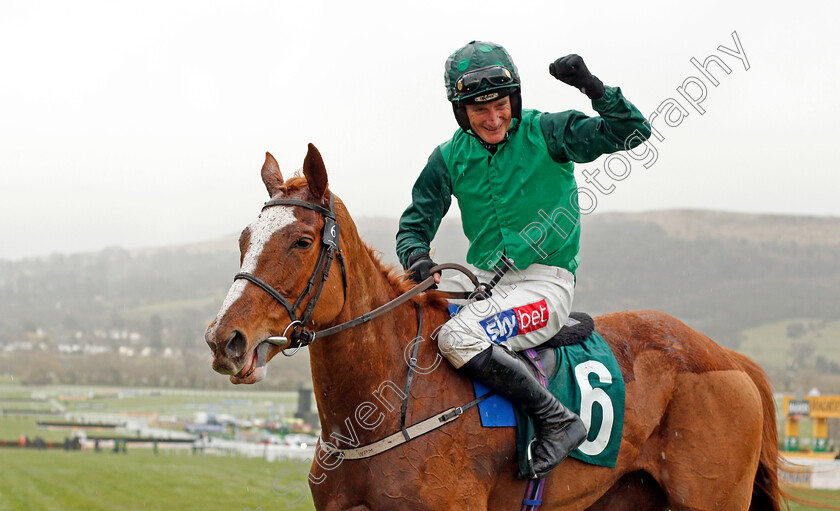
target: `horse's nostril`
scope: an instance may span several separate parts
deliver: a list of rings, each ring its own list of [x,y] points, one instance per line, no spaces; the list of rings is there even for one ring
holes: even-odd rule
[[[206,339],[205,340],[207,344],[210,348],[213,353],[215,353],[217,350],[218,346],[216,342]]]
[[[226,352],[229,358],[239,358],[245,354],[247,347],[247,340],[244,334],[237,330],[234,330],[231,334],[226,345]]]

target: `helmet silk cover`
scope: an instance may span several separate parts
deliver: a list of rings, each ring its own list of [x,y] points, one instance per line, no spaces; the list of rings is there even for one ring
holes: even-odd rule
[[[452,54],[446,61],[444,78],[447,91],[447,99],[454,104],[466,104],[491,101],[511,94],[519,89],[519,78],[518,71],[507,51],[500,45],[490,42],[472,41]]]
[[[521,119],[521,109],[520,78],[516,67],[507,51],[501,46],[492,42],[472,41],[451,55],[446,59],[444,80],[447,92],[447,99],[451,102],[454,115],[459,125],[465,132],[470,133],[471,128],[466,110],[464,105],[489,102],[508,96],[511,98],[511,113],[513,118]]]

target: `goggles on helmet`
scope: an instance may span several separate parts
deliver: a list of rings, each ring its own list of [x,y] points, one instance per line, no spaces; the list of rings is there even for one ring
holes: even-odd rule
[[[508,69],[503,66],[495,65],[467,72],[460,76],[456,82],[455,87],[455,98],[462,97],[484,90],[488,90],[508,86],[514,86],[519,85],[518,81]],[[483,89],[483,84],[486,84]]]

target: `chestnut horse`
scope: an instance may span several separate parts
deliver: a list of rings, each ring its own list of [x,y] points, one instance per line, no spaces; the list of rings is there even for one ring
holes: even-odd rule
[[[724,510],[778,510],[781,496],[777,480],[777,436],[772,393],[761,369],[746,357],[725,348],[665,313],[643,309],[596,317],[596,329],[611,346],[626,381],[626,408],[621,445],[615,469],[567,459],[550,474],[543,497],[543,509]],[[270,197],[282,204],[269,204],[240,237],[241,271],[205,336],[214,356],[212,367],[235,383],[254,383],[264,376],[267,363],[283,348],[269,339],[289,331],[291,313],[272,293],[243,274],[254,276],[294,306],[294,318],[300,318],[313,298],[318,301],[304,327],[316,331],[352,320],[394,299],[413,287],[400,272],[383,265],[373,250],[363,243],[344,204],[328,190],[327,173],[319,152],[310,144],[302,174],[285,182],[273,157],[268,153],[261,174]],[[378,318],[348,330],[315,339],[310,347],[311,371],[323,438],[342,448],[368,445],[400,431],[400,393],[408,376],[409,347],[420,343],[405,424],[409,426],[474,400],[473,385],[439,357],[433,331],[449,318],[445,301],[438,292],[430,290]],[[310,471],[310,487],[318,510],[509,510],[521,507],[527,481],[516,479],[517,459],[513,428],[483,428],[475,407],[448,424],[372,457],[347,460],[320,449]],[[322,271],[325,214],[332,200],[341,235],[337,246],[344,260]],[[418,338],[418,306],[422,311],[422,327]]]

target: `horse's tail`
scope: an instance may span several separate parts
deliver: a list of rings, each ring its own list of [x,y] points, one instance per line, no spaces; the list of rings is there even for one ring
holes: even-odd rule
[[[765,372],[754,362],[746,356],[733,352],[740,367],[752,379],[758,390],[762,401],[763,422],[762,441],[758,469],[755,477],[750,511],[781,511],[781,499],[790,497],[779,487],[778,476],[778,469],[780,461],[778,446],[778,436],[776,422],[775,400]]]
[[[754,485],[751,505],[748,511],[781,511],[781,503],[793,502],[815,509],[821,509],[840,510],[838,506],[832,504],[838,501],[834,499],[826,500],[824,496],[815,495],[815,497],[822,497],[823,501],[816,501],[782,490],[778,482],[778,468],[794,468],[795,466],[780,457],[778,449],[778,435],[776,427],[775,401],[765,373],[756,363],[747,357],[734,352],[741,369],[748,374],[755,384],[761,396],[764,420],[760,458]]]

